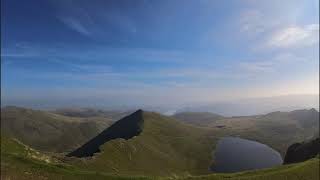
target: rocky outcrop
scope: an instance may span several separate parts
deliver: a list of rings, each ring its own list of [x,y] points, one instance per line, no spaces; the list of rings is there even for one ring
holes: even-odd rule
[[[100,151],[99,147],[105,143],[111,140],[119,138],[122,138],[127,140],[135,136],[137,136],[142,132],[144,123],[143,115],[143,111],[142,110],[138,110],[132,114],[123,118],[120,120],[116,122],[108,128],[79,148],[72,152],[67,155],[68,156],[83,157],[93,156],[95,152],[100,152]]]
[[[285,154],[284,164],[295,163],[304,161],[312,158],[319,154],[320,150],[320,139],[319,137],[315,139],[308,142],[300,143],[296,143],[290,146],[287,151],[286,156]]]

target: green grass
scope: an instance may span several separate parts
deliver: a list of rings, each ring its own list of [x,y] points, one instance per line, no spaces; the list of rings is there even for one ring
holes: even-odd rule
[[[165,177],[139,176],[128,176],[111,174],[95,171],[86,170],[63,163],[59,162],[46,162],[40,159],[35,159],[28,155],[31,153],[28,151],[34,151],[27,148],[23,145],[12,139],[1,137],[1,179],[20,180],[27,180],[31,179],[38,180],[42,179],[53,180],[61,179],[62,180],[100,180],[104,179],[117,180],[143,180],[156,179],[161,180],[178,179],[193,180],[191,179],[214,180],[319,180],[319,157],[309,160],[305,162],[261,170],[253,171],[248,171],[239,173],[225,174],[219,173],[201,176],[179,175],[173,175]]]
[[[53,157],[49,157],[51,161],[46,161],[46,159],[38,157],[47,157],[49,156],[38,152],[22,144],[16,140],[1,136],[1,179],[39,179],[66,179],[70,180],[77,179],[136,179],[147,179],[143,177],[132,178],[130,177],[112,175],[94,171],[83,170],[73,166],[63,163]]]

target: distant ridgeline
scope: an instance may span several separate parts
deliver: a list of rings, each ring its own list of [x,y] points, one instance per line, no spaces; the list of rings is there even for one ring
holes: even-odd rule
[[[83,157],[93,156],[95,152],[96,153],[100,151],[99,147],[103,144],[111,140],[118,138],[122,138],[127,140],[133,137],[138,135],[142,132],[144,123],[143,114],[142,116],[143,112],[142,110],[138,110],[132,114],[123,118],[120,120],[116,122],[108,128],[103,131],[98,135],[79,148],[72,152],[67,155],[68,156]]]
[[[290,146],[287,151],[286,156],[285,154],[284,164],[295,163],[305,161],[309,159],[314,158],[320,151],[320,139],[319,137],[315,139],[308,142],[300,143],[296,143]]]

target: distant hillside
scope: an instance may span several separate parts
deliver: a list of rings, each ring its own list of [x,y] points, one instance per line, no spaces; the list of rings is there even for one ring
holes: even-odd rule
[[[211,172],[207,169],[210,165],[212,157],[212,152],[214,144],[210,135],[209,137],[210,130],[196,127],[182,123],[174,119],[155,113],[138,111],[120,120],[108,128],[100,134],[84,145],[70,154],[76,156],[85,156],[90,155],[99,148],[99,153],[94,154],[93,158],[82,160],[71,158],[74,164],[81,168],[85,167],[92,170],[98,170],[108,172],[116,173],[120,172],[125,175],[166,175],[190,173],[193,174],[207,174]]]
[[[181,113],[177,113],[172,116],[174,118],[190,124],[192,124],[200,126],[206,126],[216,120],[221,119],[222,119],[226,118],[220,115],[208,112],[179,112]]]
[[[319,112],[315,109],[313,108],[309,110],[303,109],[305,110],[296,110],[289,113],[288,116],[293,119],[298,121],[301,126],[305,128],[311,128],[315,126],[319,129]]]
[[[133,112],[129,111],[103,110],[88,108],[65,108],[61,109],[58,109],[52,112],[66,116],[75,117],[105,117],[114,120],[118,120],[122,118],[127,115],[131,114]]]
[[[320,138],[316,138],[307,142],[300,143],[296,143],[290,146],[287,151],[284,161],[285,164],[294,163],[305,161],[309,159],[313,158],[318,154],[320,153]]]
[[[69,151],[89,140],[113,122],[109,119],[105,118],[73,118],[60,115],[44,111],[40,111],[22,108],[14,107],[9,107],[1,108],[1,133],[6,136],[13,137],[30,146],[36,149],[45,151],[62,152]]]

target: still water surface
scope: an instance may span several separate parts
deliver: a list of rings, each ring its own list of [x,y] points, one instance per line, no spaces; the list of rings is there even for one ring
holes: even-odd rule
[[[217,146],[216,150],[214,154],[214,163],[211,167],[211,170],[215,172],[223,172],[227,173],[232,172],[236,172],[248,170],[267,168],[279,165],[281,165],[283,161],[281,155],[276,151],[268,146],[261,143],[240,138],[232,137],[226,137],[219,140]]]

